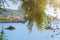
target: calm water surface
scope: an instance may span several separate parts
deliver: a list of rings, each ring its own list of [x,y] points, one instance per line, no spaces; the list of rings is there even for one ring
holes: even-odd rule
[[[60,30],[58,31],[57,29],[55,33],[51,30],[44,30],[39,32],[34,24],[32,32],[29,32],[28,28],[26,27],[27,23],[24,24],[20,23],[0,23],[0,31],[2,28],[2,24],[5,29],[6,28],[10,26],[11,25],[15,27],[17,29],[13,30],[5,30],[4,28],[5,35],[6,36],[8,36],[4,38],[7,38],[9,40],[60,40],[60,35],[58,35],[52,38],[51,35],[53,35],[59,32]]]

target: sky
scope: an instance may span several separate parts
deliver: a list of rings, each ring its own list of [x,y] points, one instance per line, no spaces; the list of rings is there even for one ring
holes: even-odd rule
[[[18,10],[18,6],[20,6],[22,2],[17,2],[17,4],[13,4],[11,1],[7,0],[6,0],[9,6],[9,8],[6,4],[5,2],[5,8],[16,10]]]
[[[54,9],[51,5],[50,7],[49,4],[47,4],[45,12],[47,12],[45,13],[55,17],[58,15],[57,19],[58,17],[60,20],[60,9],[58,8],[56,8],[56,14],[54,14]]]

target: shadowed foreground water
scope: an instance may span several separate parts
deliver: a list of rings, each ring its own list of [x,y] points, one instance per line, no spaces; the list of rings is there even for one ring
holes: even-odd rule
[[[28,28],[26,27],[27,23],[24,24],[20,23],[0,23],[0,31],[2,28],[2,26],[5,28],[9,27],[11,25],[15,27],[17,29],[13,30],[8,30],[4,29],[4,33],[6,34],[4,34],[6,39],[11,40],[60,40],[60,34],[54,37],[51,37],[51,35],[53,35],[57,33],[60,31],[60,30],[56,30],[56,32],[55,33],[51,30],[44,30],[39,32],[34,24],[32,32],[29,32]]]

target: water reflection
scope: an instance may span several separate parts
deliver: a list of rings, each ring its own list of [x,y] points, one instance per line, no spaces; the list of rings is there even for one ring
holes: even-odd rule
[[[2,29],[0,31],[0,40],[7,40],[6,37],[3,26],[2,25]]]
[[[5,31],[1,30],[0,35],[0,40],[4,40],[4,32]]]

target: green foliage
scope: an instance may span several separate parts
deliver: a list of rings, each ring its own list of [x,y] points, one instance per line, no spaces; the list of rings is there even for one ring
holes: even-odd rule
[[[4,31],[2,29],[0,34],[2,34],[0,36],[0,40],[4,40]]]
[[[46,2],[46,0],[21,0],[23,4],[22,3],[22,8],[23,8],[26,19],[30,22],[29,23],[33,22],[34,23],[35,22],[36,23],[36,27],[39,29],[42,28],[43,25],[42,25],[44,21],[45,16],[44,18],[45,14],[45,11],[44,13]]]
[[[33,25],[33,21],[32,21],[28,23],[27,27],[29,30],[30,33],[32,30]]]
[[[0,14],[2,14],[2,12],[6,12],[5,5],[5,3],[8,7],[9,6],[6,0],[0,0]]]
[[[5,34],[3,26],[2,25],[2,29],[0,31],[0,40],[7,40]]]
[[[6,21],[10,19],[4,18],[0,18],[0,21]]]
[[[0,8],[0,13],[4,12],[5,11],[7,10],[3,8]]]

